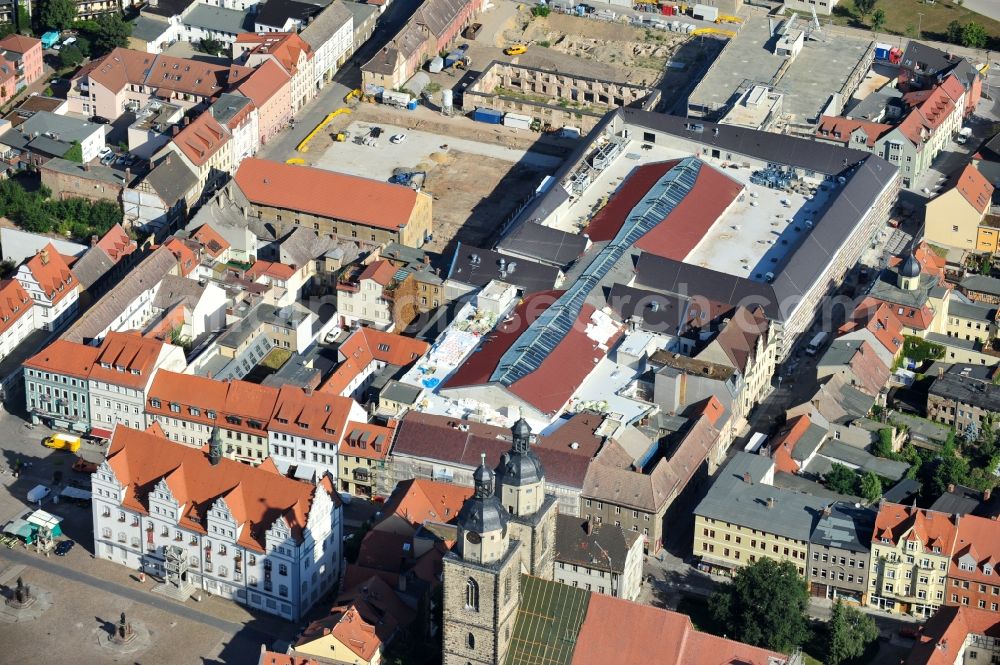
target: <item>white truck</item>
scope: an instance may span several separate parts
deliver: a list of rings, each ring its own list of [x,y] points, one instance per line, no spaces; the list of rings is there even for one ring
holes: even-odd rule
[[[405,108],[411,100],[411,96],[407,93],[385,90],[382,94],[382,103],[398,108]]]
[[[827,332],[820,332],[815,335],[806,347],[805,352],[807,356],[815,356],[823,346],[829,335]]]
[[[699,4],[695,4],[692,10],[692,17],[701,20],[711,22],[715,22],[719,16],[719,11],[717,7]]]
[[[972,136],[972,130],[967,127],[963,127],[958,133],[956,137],[956,142],[960,144],[964,144],[968,142],[969,138]]]
[[[39,484],[27,492],[27,498],[30,503],[39,504],[51,494],[51,489],[44,485]]]

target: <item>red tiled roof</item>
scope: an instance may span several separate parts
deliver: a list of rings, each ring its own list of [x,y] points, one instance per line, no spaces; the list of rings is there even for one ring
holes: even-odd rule
[[[807,415],[800,415],[789,421],[778,433],[770,445],[771,449],[771,456],[775,463],[777,470],[787,473],[797,473],[800,469],[800,464],[791,457],[796,445],[811,424]]]
[[[963,660],[959,657],[964,652],[969,637],[973,635],[985,636],[995,639],[1000,639],[1000,616],[993,612],[970,607],[950,606],[942,606],[924,625],[916,644],[912,649],[906,661],[906,665],[953,665]]]
[[[310,658],[300,657],[295,655],[285,654],[262,649],[257,665],[321,665],[320,661]]]
[[[472,488],[449,483],[420,479],[410,479],[399,483],[381,511],[385,519],[394,515],[400,517],[413,527],[418,527],[427,521],[449,523],[455,519],[465,500],[472,496]]]
[[[298,210],[335,220],[341,220],[394,231],[408,225],[420,195],[412,189],[369,179],[301,165],[292,165],[255,158],[243,159],[235,176],[235,182],[243,193],[254,203],[289,210]]]
[[[0,49],[7,51],[11,51],[16,53],[23,54],[36,47],[41,47],[41,40],[35,38],[17,34],[11,34],[0,40]]]
[[[891,370],[879,357],[868,341],[862,341],[849,361],[849,365],[857,382],[857,387],[872,396],[877,396],[888,381]]]
[[[952,559],[950,563],[949,576],[986,584],[995,585],[1000,566],[1000,521],[972,515],[963,515],[959,521]],[[975,571],[963,570],[959,565],[960,559],[968,555],[975,561]],[[985,572],[985,565],[990,565],[990,573]]]
[[[238,92],[251,99],[256,107],[260,108],[266,105],[282,87],[290,85],[290,76],[275,61],[267,60],[255,69],[237,88]]]
[[[339,453],[346,456],[360,457],[378,460],[385,460],[390,452],[392,442],[395,432],[395,421],[391,421],[388,427],[363,422],[351,421],[347,425],[345,435],[340,445]]]
[[[265,33],[244,33],[237,36],[236,44],[256,44],[248,53],[255,55],[265,55],[273,57],[290,75],[294,76],[297,70],[300,57],[304,51],[308,60],[313,58],[312,48],[297,33],[291,32],[281,33],[273,32]]]
[[[872,543],[878,543],[885,539],[895,545],[905,539],[918,538],[927,552],[931,552],[936,546],[940,554],[951,555],[956,533],[956,525],[951,515],[931,510],[905,506],[892,503],[884,503],[879,509],[872,538]]]
[[[257,260],[246,274],[247,278],[254,280],[264,276],[283,281],[289,280],[296,273],[296,268],[282,263],[261,260]]]
[[[635,246],[644,251],[677,260],[683,260],[702,239],[708,230],[735,200],[743,189],[743,185],[710,165],[703,163],[694,186],[688,195],[655,227],[636,242]],[[648,193],[653,184],[668,171],[678,164],[680,159],[639,166],[632,172],[607,204],[592,219],[586,230],[591,240],[596,242],[610,240],[614,237],[631,211]]]
[[[978,213],[985,214],[989,209],[994,189],[993,185],[988,181],[974,165],[970,163],[958,175],[954,187]]]
[[[99,352],[92,366],[90,378],[94,380],[135,389],[142,389],[149,383],[155,369],[164,342],[151,338],[145,338],[134,332],[109,332],[103,340],[99,348]]]
[[[126,256],[136,251],[137,245],[120,224],[116,224],[98,241],[97,246],[100,247],[111,260],[116,263]]]
[[[407,366],[425,353],[430,346],[425,342],[390,332],[379,331],[375,329],[362,327],[352,332],[339,348],[338,353],[342,361],[321,388],[321,392],[340,394],[347,388],[353,379],[368,368],[373,361],[379,361],[389,365]]]
[[[875,339],[894,356],[898,353],[902,346],[903,340],[902,324],[892,308],[886,303],[877,301],[877,305],[872,309],[864,309],[858,308],[851,314],[851,319],[838,329],[838,334],[843,335],[858,329],[864,328],[871,332]]]
[[[600,346],[585,333],[588,323],[596,310],[591,304],[584,304],[576,321],[570,330],[540,364],[538,368],[512,383],[507,390],[544,413],[553,413],[562,408],[621,334],[620,328],[605,347]],[[504,353],[514,344],[529,325],[554,303],[563,291],[543,291],[526,296],[508,320],[500,324],[444,384],[444,389],[487,384]]]
[[[855,311],[862,310],[866,311],[874,309],[883,303],[889,306],[903,326],[917,330],[925,330],[929,328],[934,318],[934,312],[928,304],[918,309],[907,306],[906,307],[878,299],[868,295],[858,306]]]
[[[124,504],[133,510],[148,513],[146,502],[151,489],[163,478],[184,512],[179,522],[189,529],[204,532],[202,519],[218,499],[224,499],[242,531],[238,543],[258,551],[264,551],[266,532],[277,519],[284,519],[296,540],[301,541],[315,491],[331,491],[227,459],[213,466],[208,460],[204,450],[176,444],[152,434],[120,426],[114,432],[107,455],[107,460],[120,483],[126,486]]]
[[[91,369],[100,352],[99,348],[79,343],[58,339],[50,344],[41,351],[24,362],[24,366],[37,370],[45,371],[61,375],[87,379],[90,375]]]
[[[368,279],[372,280],[384,287],[388,285],[391,281],[397,270],[389,261],[379,260],[368,265],[358,278],[359,282]]]
[[[822,115],[814,136],[829,140],[834,140],[849,145],[853,133],[859,130],[863,131],[866,137],[865,145],[871,149],[880,137],[893,129],[891,125],[841,117]]]
[[[202,113],[189,125],[173,138],[173,143],[196,167],[200,167],[207,163],[210,158],[221,149],[230,138],[229,132],[209,113]]]
[[[0,334],[4,333],[17,323],[24,315],[32,313],[33,301],[27,292],[17,280],[11,279],[0,282]]]
[[[179,264],[181,276],[188,276],[198,265],[199,261],[195,252],[186,244],[176,237],[170,237],[164,244],[175,256]]]
[[[116,93],[129,84],[138,85],[207,97],[219,94],[231,75],[232,67],[161,54],[157,55],[126,48],[116,48],[110,53],[78,71],[72,80],[79,80],[85,76]]]
[[[58,303],[76,287],[78,283],[65,259],[55,248],[52,243],[48,243],[45,247],[28,260],[25,264],[41,288],[53,304]]]
[[[294,386],[283,386],[280,391],[269,429],[286,433],[339,444],[347,429],[347,423],[354,401],[350,398],[316,392],[305,393],[302,389]]]
[[[213,258],[217,258],[231,245],[217,231],[208,224],[204,224],[195,231],[191,237],[202,245],[205,251]]]
[[[769,665],[772,658],[784,663],[788,657],[778,653],[695,630],[690,618],[686,615],[601,594],[591,593],[586,613],[573,650],[572,665],[643,665],[650,662],[650,647],[655,644],[670,645],[666,648],[657,649],[656,665]],[[611,626],[628,627],[629,639],[610,639],[608,630]]]

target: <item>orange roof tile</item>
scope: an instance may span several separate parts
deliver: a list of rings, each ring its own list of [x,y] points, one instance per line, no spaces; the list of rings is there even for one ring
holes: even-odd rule
[[[0,281],[0,334],[4,333],[17,323],[22,317],[32,312],[33,302],[30,296],[20,283],[14,279]]]
[[[359,282],[368,279],[372,280],[384,287],[388,285],[391,281],[396,272],[396,268],[392,264],[387,261],[379,260],[368,265],[358,278]]]
[[[829,140],[834,140],[846,144],[850,143],[854,132],[859,130],[863,131],[866,137],[866,146],[870,148],[874,146],[876,141],[882,136],[893,129],[891,125],[841,117],[822,115],[815,133],[817,137]]]
[[[155,369],[164,342],[151,338],[145,338],[134,332],[109,332],[101,343],[97,357],[93,363],[89,379],[134,389],[143,389],[149,383]]]
[[[276,62],[269,60],[264,62],[259,66],[237,87],[237,91],[249,98],[253,101],[254,105],[260,108],[264,106],[280,91],[282,87],[290,85],[290,76]]]
[[[217,231],[208,224],[205,224],[197,228],[191,237],[202,245],[205,251],[213,258],[217,258],[231,245]]]
[[[176,237],[172,237],[162,244],[173,253],[177,260],[180,268],[180,276],[188,276],[199,264],[199,260],[195,252],[186,244]]]
[[[77,281],[63,256],[59,254],[52,243],[48,243],[45,247],[28,260],[25,264],[43,291],[53,304],[57,303],[79,285]]]
[[[0,49],[17,53],[23,54],[36,47],[41,47],[41,40],[35,38],[17,34],[12,34],[0,39]]]
[[[298,210],[336,220],[341,220],[394,231],[407,225],[421,195],[412,189],[374,180],[302,165],[292,165],[249,157],[242,162],[235,176],[236,183],[249,200],[257,204],[290,210]]]
[[[979,214],[985,214],[989,209],[994,189],[993,185],[988,181],[974,165],[970,163],[958,174],[953,186]]]
[[[202,113],[189,125],[173,138],[174,145],[196,166],[200,167],[207,163],[210,158],[221,149],[231,137],[227,129],[215,120],[211,113]]]
[[[365,620],[358,611],[357,607],[352,605],[336,614],[337,622],[330,634],[338,640],[364,661],[370,661],[383,645],[384,639],[387,640],[392,633],[384,623],[373,618],[371,623]]]
[[[99,348],[58,338],[41,351],[24,362],[24,366],[37,370],[45,371],[61,375],[87,379],[90,375],[91,370],[100,352]]]
[[[264,650],[263,647],[257,665],[321,665],[321,663],[314,659]]]
[[[447,523],[455,520],[464,501],[472,495],[472,488],[453,484],[421,479],[412,479],[399,483],[382,509],[383,519],[396,515],[415,528],[427,521]]]
[[[247,278],[255,280],[262,276],[266,276],[275,279],[286,281],[292,277],[295,273],[297,269],[292,266],[280,263],[261,260],[257,260],[250,269],[246,273]]]
[[[269,430],[286,433],[339,444],[345,434],[348,420],[354,401],[347,397],[311,391],[307,393],[298,387],[286,385],[281,388]]]
[[[686,615],[601,594],[591,593],[586,613],[573,650],[572,665],[605,665],[610,662],[619,665],[641,665],[650,661],[650,644],[657,643],[671,646],[657,651],[657,665],[716,665],[721,663],[747,665],[770,665],[772,657],[779,662],[787,662],[787,657],[781,654],[695,630],[690,618]],[[609,626],[627,626],[632,639],[620,640],[608,638]]]
[[[107,55],[77,72],[73,80],[78,80],[85,76],[116,93],[120,91],[127,85],[141,85],[174,92],[191,94],[201,97],[209,97],[219,94],[231,76],[231,67],[162,54],[157,55],[126,48],[116,48]]]
[[[301,542],[315,492],[328,490],[226,459],[213,466],[208,460],[204,450],[176,444],[151,434],[118,425],[113,434],[106,459],[119,481],[126,487],[124,504],[134,510],[148,514],[147,498],[151,490],[161,479],[165,480],[184,511],[180,521],[186,528],[203,532],[202,519],[218,499],[224,498],[242,532],[238,543],[258,551],[264,551],[266,532],[276,520],[283,519],[292,531],[293,538]]]
[[[787,473],[797,473],[800,469],[800,464],[791,457],[797,443],[808,429],[811,423],[810,419],[805,414],[791,419],[781,429],[770,444],[772,460],[774,459],[777,470]]]
[[[860,307],[853,312],[851,319],[838,329],[838,334],[842,335],[863,328],[867,329],[894,357],[902,347],[903,339],[902,324],[892,308],[884,302],[877,301],[876,307],[868,309],[861,309]]]
[[[117,262],[137,249],[137,244],[128,234],[120,224],[115,224],[98,242],[97,244],[113,262]]]
[[[354,331],[338,349],[338,354],[342,362],[321,387],[322,392],[340,394],[349,386],[352,380],[367,369],[370,363],[376,360],[389,365],[407,366],[428,351],[429,345],[425,342],[393,333],[363,327]]]
[[[959,522],[948,576],[995,585],[1000,563],[1000,521],[972,515],[964,515]],[[971,556],[976,568],[972,571],[961,568],[960,561],[967,556]],[[990,573],[986,572],[985,565],[989,565]]]
[[[249,54],[269,56],[281,65],[290,75],[295,76],[301,54],[305,53],[307,59],[312,59],[313,55],[312,48],[295,32],[266,32],[264,33],[244,33],[237,36],[236,44],[245,45],[255,45],[248,52]]]
[[[349,421],[346,427],[346,434],[341,443],[339,451],[342,455],[379,460],[385,460],[390,452],[395,430],[395,421],[388,427],[363,422]]]
[[[995,639],[1000,639],[1000,616],[993,612],[969,607],[943,606],[924,625],[915,645],[906,660],[906,665],[952,665],[962,661],[961,655],[965,650],[968,638],[973,635],[985,636]]]
[[[933,552],[936,547],[939,554],[951,555],[957,531],[952,515],[927,509],[923,509],[891,503],[883,503],[879,509],[872,538],[873,544],[886,540],[891,544],[895,545],[904,540],[920,540],[926,552]]]

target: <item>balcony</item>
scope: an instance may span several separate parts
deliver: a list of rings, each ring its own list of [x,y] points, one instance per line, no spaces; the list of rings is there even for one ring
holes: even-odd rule
[[[368,482],[371,478],[371,474],[370,470],[363,468],[355,468],[353,471],[353,476],[354,480],[364,482]]]

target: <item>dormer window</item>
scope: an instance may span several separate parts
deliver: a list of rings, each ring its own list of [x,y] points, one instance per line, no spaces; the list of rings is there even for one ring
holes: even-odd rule
[[[181,409],[179,404],[175,402],[171,402],[169,405],[170,411],[175,413],[179,413]]]
[[[933,553],[938,554],[942,551],[941,550],[939,546],[934,546],[932,549]]]
[[[131,372],[131,374],[136,375],[140,375],[141,373],[141,371],[137,369],[132,369]]]
[[[213,410],[209,410],[205,413],[209,419],[216,419],[216,412],[212,411]]]
[[[201,412],[200,408],[194,407],[189,407],[189,411],[191,415],[196,416],[200,416]]]
[[[155,408],[161,408],[161,402],[159,399],[153,398],[150,401],[152,407]]]
[[[102,368],[109,368],[111,367],[110,363],[109,363],[102,361],[100,364]]]
[[[984,574],[987,575],[992,575],[992,572],[993,568],[991,564],[984,564],[983,569]]]

